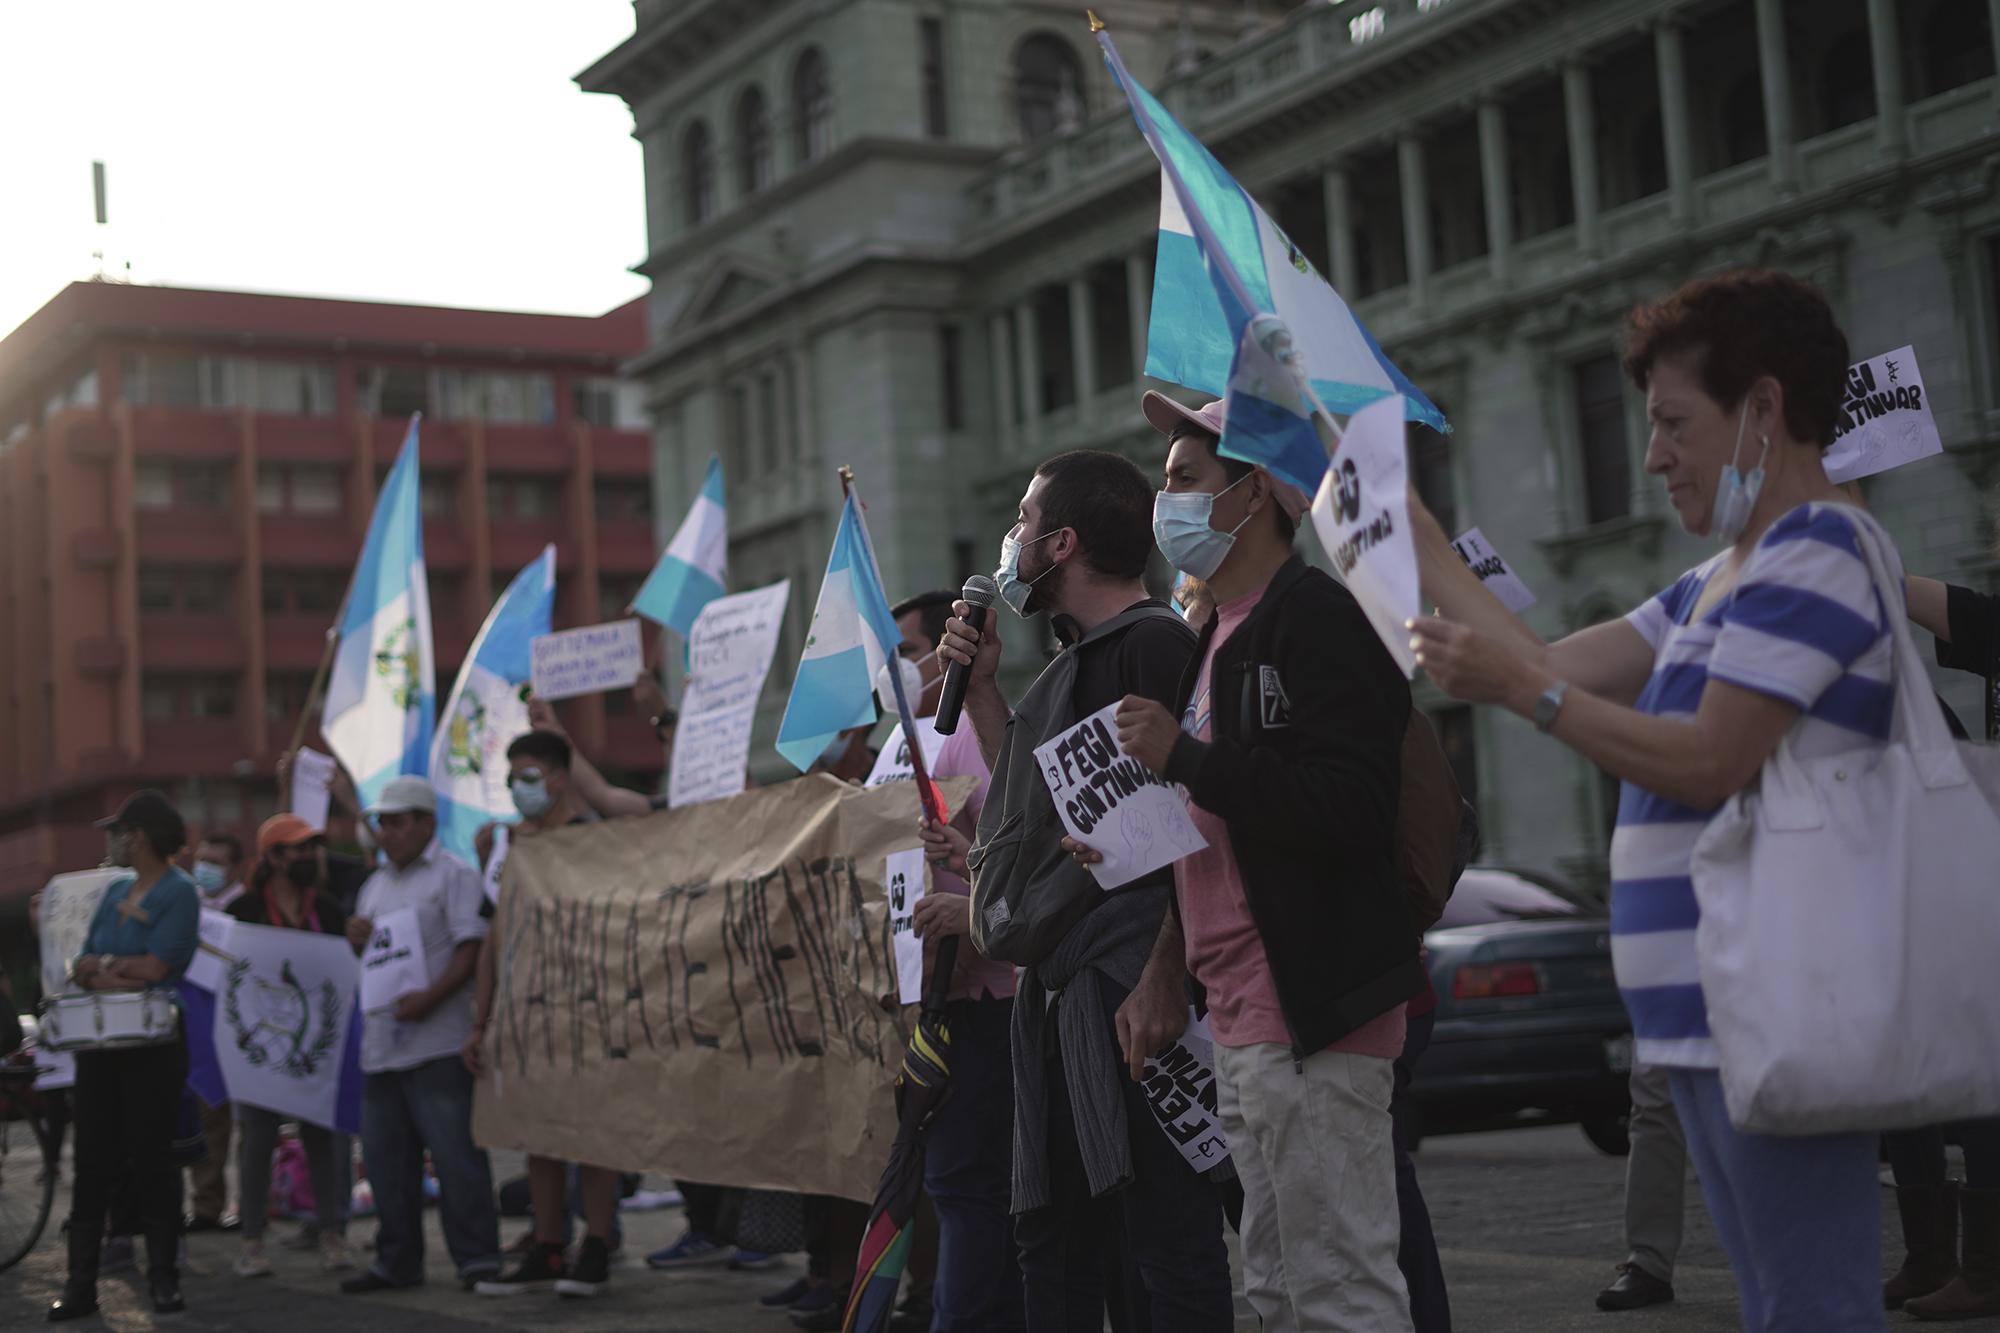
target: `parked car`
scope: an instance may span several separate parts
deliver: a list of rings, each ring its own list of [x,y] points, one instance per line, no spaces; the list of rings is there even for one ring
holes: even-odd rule
[[[1420,1134],[1463,1132],[1521,1124],[1578,1123],[1592,1144],[1613,1156],[1629,1152],[1626,1130],[1633,1045],[1630,1024],[1613,979],[1608,915],[1603,905],[1548,876],[1510,868],[1472,867],[1462,877],[1440,921],[1426,935],[1432,980],[1439,999],[1431,1045],[1418,1066],[1412,1092]]]

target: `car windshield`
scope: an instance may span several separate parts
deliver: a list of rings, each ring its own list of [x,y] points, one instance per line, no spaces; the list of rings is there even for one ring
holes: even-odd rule
[[[1588,914],[1593,910],[1589,905],[1554,888],[1513,872],[1473,868],[1463,874],[1435,927],[1444,928],[1517,920],[1565,918]]]

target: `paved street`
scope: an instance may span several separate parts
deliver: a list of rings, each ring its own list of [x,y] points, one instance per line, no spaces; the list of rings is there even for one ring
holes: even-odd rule
[[[1687,1236],[1675,1305],[1634,1314],[1603,1315],[1590,1303],[1618,1260],[1622,1162],[1598,1155],[1571,1126],[1427,1140],[1418,1165],[1438,1230],[1460,1333],[1728,1333],[1737,1328],[1733,1297],[1721,1254],[1690,1184]],[[670,1275],[646,1271],[638,1256],[678,1235],[678,1212],[626,1214],[628,1261],[614,1270],[612,1289],[600,1300],[559,1302],[554,1296],[485,1300],[462,1294],[452,1282],[433,1223],[431,1285],[419,1291],[366,1298],[340,1297],[314,1257],[274,1249],[275,1278],[245,1282],[230,1275],[234,1237],[193,1236],[185,1288],[192,1310],[177,1321],[154,1321],[133,1274],[103,1283],[108,1327],[132,1333],[166,1322],[183,1328],[293,1333],[482,1333],[489,1329],[670,1330],[710,1333],[775,1333],[784,1323],[755,1309],[754,1298],[797,1273],[798,1259],[771,1273],[737,1274],[716,1270]],[[0,1327],[24,1327],[61,1285],[61,1250],[52,1235],[25,1264],[0,1276]],[[1971,1333],[2000,1333],[2000,1318],[1955,1325]],[[1885,1256],[1894,1251],[1893,1219],[1885,1215]],[[1255,1321],[1240,1304],[1239,1329],[1255,1329]],[[363,1220],[353,1232],[364,1243],[373,1224]],[[516,1235],[521,1223],[506,1222],[504,1235]],[[1899,1315],[1891,1326],[1914,1326]]]

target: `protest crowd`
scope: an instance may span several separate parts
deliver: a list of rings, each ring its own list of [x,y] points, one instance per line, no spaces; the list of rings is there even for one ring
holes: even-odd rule
[[[742,606],[759,631],[706,634],[740,597],[723,596],[719,471],[637,606],[688,639],[689,686],[677,715],[649,670],[637,688],[672,769],[660,795],[619,788],[575,744],[523,671],[488,667],[516,708],[472,788],[451,785],[400,707],[363,742],[344,648],[326,690],[324,731],[341,759],[320,813],[270,818],[252,847],[196,839],[162,794],[142,790],[104,821],[110,876],[72,958],[64,1001],[148,996],[182,1011],[172,1040],[76,1050],[68,1281],[49,1319],[90,1316],[112,1248],[143,1234],[154,1309],[180,1310],[179,1232],[240,1227],[239,1277],[269,1275],[273,1170],[294,1174],[314,1202],[296,1235],[356,1297],[424,1282],[424,1208],[434,1200],[453,1272],[476,1297],[605,1292],[635,1172],[671,1170],[688,1227],[646,1266],[759,1268],[803,1250],[804,1273],[759,1300],[805,1329],[1227,1331],[1239,1288],[1262,1328],[1445,1333],[1455,1316],[1401,1113],[1422,1069],[1436,1005],[1423,940],[1479,846],[1478,824],[1410,687],[1418,670],[1452,698],[1513,713],[1623,783],[1611,859],[1611,953],[1636,1040],[1625,1260],[1596,1303],[1614,1311],[1670,1301],[1686,1161],[1728,1256],[1746,1329],[1838,1333],[1885,1328],[1888,1309],[1938,1321],[2000,1313],[2000,1120],[1991,999],[1856,967],[1854,932],[1895,934],[1918,960],[1988,926],[2000,768],[1931,695],[1911,626],[1934,635],[1937,664],[1987,678],[2000,674],[2000,600],[1905,573],[1889,535],[1823,466],[1847,393],[1849,342],[1822,296],[1786,273],[1740,268],[1689,282],[1628,314],[1623,367],[1648,406],[1646,464],[1687,533],[1714,539],[1717,553],[1625,616],[1546,643],[1500,601],[1392,465],[1428,403],[1404,380],[1337,423],[1253,318],[1227,396],[1194,407],[1152,391],[1135,406],[1166,448],[1158,477],[1113,452],[1066,451],[1034,468],[989,580],[884,590],[857,488],[848,497],[777,746],[802,777],[756,787],[743,770],[782,593]],[[697,1089],[653,1074],[668,1059],[824,1112],[795,1066],[845,1063],[870,1090],[867,1160],[754,1167]],[[344,1108],[320,1118],[268,1107],[233,1070],[305,1060]],[[851,944],[765,919],[779,900],[854,912]],[[1878,1165],[1886,1141],[1907,1255],[1884,1283]],[[852,896],[817,898],[826,837],[855,837]],[[635,1078],[664,1129],[609,1122],[598,1095]],[[702,1005],[704,931],[732,966],[727,1022]],[[356,1014],[345,1042],[299,1043],[323,1005]],[[1864,836],[1796,813],[1801,799],[1874,816]],[[1040,615],[1058,644],[1024,690],[1018,670]],[[366,1196],[378,1222],[370,1249],[346,1240],[351,1201]],[[495,1182],[487,1149],[527,1150],[525,1181]],[[716,1139],[712,1156],[671,1137],[680,1118]],[[1178,571],[1170,597],[1147,589],[1155,553]],[[1341,578],[1300,556],[1311,523]],[[1946,1179],[1947,1121],[1968,1179]],[[503,1249],[502,1210],[532,1219]],[[196,1094],[219,1063],[228,1095]]]

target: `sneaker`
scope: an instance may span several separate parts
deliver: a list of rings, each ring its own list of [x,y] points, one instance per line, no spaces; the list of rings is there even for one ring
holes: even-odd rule
[[[827,1308],[811,1312],[795,1309],[791,1314],[792,1323],[804,1333],[839,1333],[845,1321],[845,1298],[841,1293],[833,1292],[828,1287],[831,1296]]]
[[[268,1277],[273,1274],[273,1268],[260,1243],[246,1243],[234,1265],[234,1273],[240,1278],[246,1279]]]
[[[106,1239],[102,1248],[100,1262],[100,1274],[107,1274],[130,1270],[134,1267],[134,1240],[128,1236],[113,1236]]]
[[[578,1257],[572,1268],[556,1281],[555,1290],[561,1297],[593,1297],[602,1293],[608,1281],[609,1251],[605,1241],[595,1236],[586,1236],[582,1243]]]
[[[767,1294],[759,1298],[759,1305],[762,1309],[773,1312],[783,1312],[792,1310],[812,1289],[812,1285],[806,1277],[800,1277],[782,1289]]]
[[[322,1237],[320,1244],[323,1270],[330,1272],[339,1272],[350,1271],[356,1267],[356,1263],[344,1237],[333,1235]]]
[[[1611,1312],[1630,1310],[1670,1302],[1675,1298],[1671,1284],[1652,1275],[1632,1262],[1619,1264],[1619,1277],[1598,1295],[1596,1303],[1600,1310]]]
[[[523,1257],[533,1252],[537,1245],[536,1234],[532,1228],[525,1232],[512,1244],[503,1251],[503,1257],[508,1256]]]
[[[561,1246],[544,1244],[534,1249],[515,1267],[503,1275],[480,1279],[471,1288],[478,1296],[508,1297],[551,1288],[564,1276],[565,1267]]]
[[[832,1311],[837,1315],[843,1313],[843,1304],[831,1282],[822,1282],[810,1284],[807,1291],[788,1308],[796,1323],[800,1318],[809,1318]]]
[[[689,1231],[672,1245],[646,1255],[647,1266],[657,1269],[670,1269],[727,1263],[732,1251],[702,1233]]]
[[[730,1270],[741,1272],[765,1270],[774,1266],[780,1261],[780,1255],[739,1248],[731,1256],[727,1265]]]

